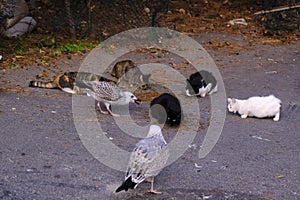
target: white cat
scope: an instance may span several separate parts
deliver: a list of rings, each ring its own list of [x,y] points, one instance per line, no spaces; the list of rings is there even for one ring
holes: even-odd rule
[[[228,98],[228,108],[229,112],[233,112],[234,113],[238,112],[241,116],[241,118],[247,118],[247,116],[252,116],[260,118],[269,117],[273,117],[274,115],[273,121],[278,121],[280,117],[280,114],[281,100],[277,98],[273,95],[268,95],[270,96],[257,97],[259,96],[250,97],[249,99],[245,100],[241,100],[233,98]]]

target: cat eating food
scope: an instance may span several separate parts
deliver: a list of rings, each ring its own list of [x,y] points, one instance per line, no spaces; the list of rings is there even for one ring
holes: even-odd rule
[[[136,87],[140,87],[144,90],[150,88],[149,77],[150,79],[151,74],[143,74],[139,68],[133,61],[129,60],[124,60],[116,63],[113,68],[111,74],[114,77],[118,79],[117,84],[121,87],[130,87],[128,88]]]
[[[189,79],[186,80],[186,92],[187,96],[199,96],[204,97],[208,94],[210,95],[217,91],[217,82],[215,78],[212,74],[213,73],[203,70],[202,70],[190,75]]]
[[[35,87],[53,89],[59,89],[65,92],[73,94],[78,94],[85,93],[85,91],[81,88],[77,86],[76,85],[76,80],[87,81],[109,81],[108,79],[104,78],[99,75],[94,74],[85,72],[65,72],[65,73],[54,76],[56,77],[51,81],[46,82],[38,81],[30,81],[29,86],[30,87]]]
[[[121,87],[125,87],[126,89],[134,87],[139,87],[145,90],[151,87],[149,81],[151,74],[143,74],[137,66],[130,60],[125,60],[116,63],[111,73],[112,77],[104,76],[86,72],[64,72],[66,73],[56,75],[53,80],[46,82],[35,80],[29,82],[29,87],[33,87],[53,89],[59,89],[65,92],[73,94],[84,94],[86,93],[85,89],[80,88],[76,83],[76,80],[83,81],[104,81],[115,82]],[[115,76],[116,80],[113,80],[114,78]]]
[[[270,96],[265,96],[259,97],[257,96],[251,97],[245,100],[241,100],[234,98],[228,98],[228,108],[229,112],[237,113],[241,115],[241,118],[254,117],[261,118],[270,117],[274,117],[273,120],[275,121],[279,121],[280,116],[281,100],[277,98],[273,95],[268,95]]]
[[[165,123],[171,126],[176,125],[180,125],[181,121],[183,118],[182,111],[179,100],[174,96],[168,93],[164,93],[159,96],[155,98],[151,101],[150,106],[151,116],[156,119],[157,119],[159,123]]]

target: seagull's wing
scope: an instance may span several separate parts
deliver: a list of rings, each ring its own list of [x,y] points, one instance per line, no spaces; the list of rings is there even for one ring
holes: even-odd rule
[[[136,147],[131,154],[125,178],[125,180],[131,176],[132,181],[138,184],[145,180],[145,178],[156,176],[162,169],[165,165],[168,158],[168,154],[166,154],[166,149],[164,148],[166,145],[165,141],[156,136],[146,138],[137,143]]]
[[[149,177],[153,177],[157,175],[163,168],[166,164],[169,156],[169,153],[167,148],[167,144],[162,134],[160,126],[155,125],[151,125],[148,133],[146,138],[142,140],[137,143],[135,148],[130,156],[130,160],[126,171],[125,180],[116,190],[117,193],[123,190],[127,191],[129,189],[133,189],[137,187],[137,185]],[[153,191],[153,184],[150,190]]]
[[[113,101],[117,101],[120,97],[121,99],[121,91],[118,86],[112,83],[103,81],[100,82],[96,81],[90,81],[91,85],[96,97],[97,97],[98,100],[103,99],[101,100]]]

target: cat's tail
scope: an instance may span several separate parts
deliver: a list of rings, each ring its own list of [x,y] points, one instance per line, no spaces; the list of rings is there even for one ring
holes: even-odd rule
[[[279,98],[275,97],[273,94],[269,96],[272,97],[273,100],[277,103],[281,105],[282,103],[282,102]]]
[[[52,81],[47,82],[37,81],[30,81],[29,86],[30,87],[36,87],[43,88],[47,88],[51,89],[58,88],[57,84],[56,84]]]

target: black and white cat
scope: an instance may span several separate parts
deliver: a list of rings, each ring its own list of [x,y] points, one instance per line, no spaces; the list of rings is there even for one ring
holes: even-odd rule
[[[181,106],[179,100],[174,96],[168,93],[164,93],[159,96],[153,99],[150,104],[150,108],[151,116],[156,119],[157,119],[159,123],[165,123],[171,126],[176,125],[180,125],[181,121],[183,118]]]
[[[273,120],[275,121],[279,121],[280,116],[281,100],[277,98],[273,95],[269,95],[269,96],[258,97],[258,96],[251,97],[245,100],[242,100],[234,98],[228,98],[228,108],[229,112],[237,113],[241,115],[241,118],[245,118],[253,116],[254,117],[261,118],[270,117],[274,117]]]
[[[187,96],[199,96],[204,97],[208,94],[210,95],[218,90],[217,81],[213,75],[211,74],[213,73],[203,70],[202,70],[190,75],[189,79],[186,80],[186,92]]]

